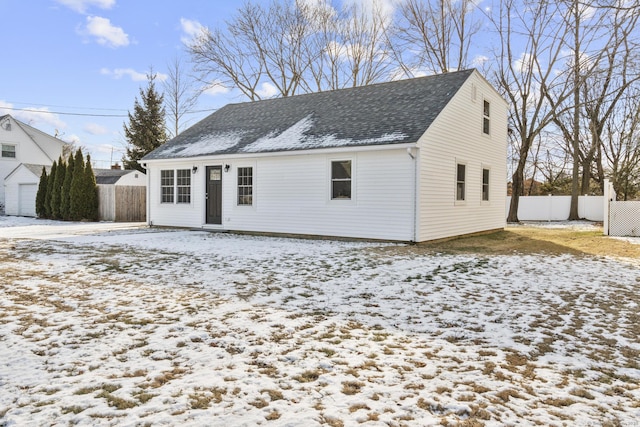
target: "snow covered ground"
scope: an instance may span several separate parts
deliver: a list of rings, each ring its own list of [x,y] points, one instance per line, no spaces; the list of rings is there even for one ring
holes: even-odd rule
[[[514,255],[499,256],[430,254],[415,248],[380,244],[271,238],[142,227],[138,224],[67,224],[0,216],[0,426],[47,425],[329,426],[522,425],[638,425],[640,414],[640,261],[599,257]]]

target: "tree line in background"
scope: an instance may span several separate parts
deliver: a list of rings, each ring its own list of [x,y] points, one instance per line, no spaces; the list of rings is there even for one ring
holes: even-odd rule
[[[79,221],[81,220],[98,221],[98,191],[94,174],[89,156],[87,154],[86,163],[79,148],[74,154],[70,153],[66,162],[62,156],[52,164],[49,175],[43,166],[36,197],[36,212],[39,218]]]
[[[342,2],[342,8],[327,0],[273,0],[267,4],[245,2],[231,19],[214,28],[204,28],[186,47],[202,89],[236,90],[251,100],[344,88],[477,67],[509,103],[509,178],[512,197],[508,220],[516,222],[519,196],[537,194],[570,194],[572,198],[570,219],[578,219],[578,195],[601,193],[605,178],[611,179],[619,199],[625,200],[640,197],[640,49],[640,3],[624,0],[562,0],[555,2],[540,0],[421,0]],[[187,89],[196,82],[185,77],[183,64],[176,59],[164,84],[172,135],[179,133],[182,116],[193,107],[194,93]],[[143,103],[155,115],[145,116],[136,104],[129,128],[125,128],[129,142],[155,128],[155,143],[167,139],[149,117],[164,121],[163,95],[156,92],[150,75],[148,92],[141,91]],[[146,147],[144,138],[137,138],[139,147]]]

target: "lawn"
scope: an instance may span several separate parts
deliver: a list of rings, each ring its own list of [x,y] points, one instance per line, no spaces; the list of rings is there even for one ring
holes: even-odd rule
[[[375,426],[636,425],[640,416],[640,245],[603,236],[597,228],[510,227],[504,232],[418,246],[249,236],[168,229],[120,228],[107,231],[75,223],[65,234],[56,223],[0,218],[0,426],[29,425]]]

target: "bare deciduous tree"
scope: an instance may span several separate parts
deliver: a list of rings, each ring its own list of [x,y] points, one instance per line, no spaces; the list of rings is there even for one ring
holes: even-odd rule
[[[197,70],[201,73],[204,81],[214,82],[228,88],[237,88],[252,101],[275,95],[286,97],[301,93],[369,84],[383,79],[389,67],[388,56],[384,48],[386,18],[375,1],[372,8],[354,4],[337,10],[323,2],[274,0],[267,6],[245,3],[234,18],[226,23],[226,28],[206,29],[187,47]],[[272,89],[272,93],[264,92],[265,85]]]
[[[471,41],[481,28],[480,21],[474,14],[477,2],[473,0],[406,0],[400,4],[399,18],[395,31],[394,39],[396,58],[400,63],[403,70],[409,74],[414,70],[432,73],[443,73],[468,68],[470,64],[470,57]]]
[[[495,55],[497,65],[493,77],[499,89],[509,102],[511,107],[509,116],[510,140],[516,154],[517,162],[512,175],[512,196],[507,221],[518,222],[519,197],[524,193],[525,171],[529,154],[542,131],[552,122],[555,112],[545,100],[545,92],[557,84],[555,69],[561,59],[563,46],[562,23],[557,20],[558,12],[557,4],[550,2],[533,3],[524,8],[517,0],[502,0],[496,16],[491,18],[499,37],[500,45]]]
[[[640,194],[640,106],[638,102],[640,98],[640,85],[634,85],[617,105],[616,112],[609,116],[604,126],[602,150],[604,156],[608,164],[613,185],[619,200],[630,200]]]
[[[166,113],[169,119],[168,122],[169,132],[172,137],[176,137],[185,124],[184,116],[190,112],[197,103],[198,94],[192,81],[185,72],[185,67],[182,60],[178,57],[175,57],[172,62],[168,64],[168,78],[163,82]]]

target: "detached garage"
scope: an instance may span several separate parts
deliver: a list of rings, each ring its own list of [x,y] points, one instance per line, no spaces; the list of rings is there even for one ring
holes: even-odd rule
[[[27,164],[20,164],[4,179],[5,207],[5,211],[6,215],[36,217],[35,201],[39,182],[42,171],[43,165]],[[51,166],[45,166],[47,173],[50,173]]]

